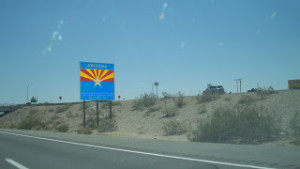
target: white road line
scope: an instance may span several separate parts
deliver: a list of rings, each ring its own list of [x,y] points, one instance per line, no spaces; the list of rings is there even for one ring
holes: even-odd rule
[[[81,146],[94,148],[110,150],[117,151],[132,153],[146,155],[160,157],[168,158],[177,159],[188,161],[198,162],[214,164],[230,166],[240,167],[258,169],[277,169],[275,168],[262,167],[260,166],[250,165],[234,163],[224,162],[216,161],[201,159],[184,157],[178,156],[168,155],[153,153],[144,152],[125,149],[116,148],[103,146],[88,144],[74,142],[68,141],[59,140],[41,137],[15,133],[0,131],[0,133],[4,133],[12,135],[21,136],[31,138],[56,142],[68,144]]]
[[[6,161],[19,169],[28,169],[28,168],[13,160],[9,158],[5,158]]]

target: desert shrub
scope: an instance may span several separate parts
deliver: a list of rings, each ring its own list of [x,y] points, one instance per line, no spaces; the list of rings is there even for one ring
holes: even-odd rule
[[[69,129],[69,125],[68,125],[64,123],[64,124],[59,125],[56,129],[58,130],[56,131],[63,132],[67,132]]]
[[[239,98],[238,103],[241,104],[250,104],[256,101],[256,99],[250,96],[246,95],[247,96],[243,96]]]
[[[33,110],[32,108],[29,112],[30,114],[34,114],[38,112],[38,110],[33,108]]]
[[[157,106],[152,106],[150,107],[149,107],[147,111],[145,113],[146,116],[148,116],[152,113],[157,111],[161,109],[161,107]]]
[[[220,98],[220,94],[204,94],[196,96],[197,102],[198,104],[202,103],[209,102],[216,100]]]
[[[103,101],[105,102],[101,102],[99,105],[101,104],[102,106],[102,108],[110,108],[110,103],[112,107],[120,105],[121,107],[122,103],[119,101]]]
[[[279,137],[280,130],[279,123],[273,116],[262,115],[257,112],[254,108],[248,107],[238,107],[234,109],[224,108],[220,108],[216,109],[209,121],[200,121],[198,124],[196,129],[192,131],[191,135],[188,137],[192,141],[206,142],[225,143],[256,143],[268,141],[275,140]]]
[[[97,118],[89,117],[86,121],[86,125],[91,128],[92,128],[92,129],[97,127]]]
[[[91,134],[92,133],[92,129],[89,127],[85,128],[81,128],[77,130],[77,133],[80,134]]]
[[[99,125],[98,130],[100,132],[104,132],[115,131],[117,128],[117,122],[113,119],[102,119],[99,121]]]
[[[197,109],[197,111],[199,114],[203,114],[207,112],[207,109],[205,104],[202,104],[204,105],[200,105]]]
[[[164,124],[162,128],[164,132],[164,133],[166,136],[171,135],[180,135],[184,133],[185,133],[186,130],[182,123],[178,121],[172,120],[172,121],[165,123]]]
[[[181,108],[185,105],[184,98],[184,94],[183,93],[179,91],[177,95],[178,96],[174,98],[175,105],[180,108]]]
[[[178,112],[178,108],[174,106],[175,107],[166,107],[168,106],[164,107],[163,111],[162,114],[163,112],[163,117],[167,118],[172,117],[173,117],[179,114]]]
[[[299,139],[300,139],[300,111],[299,111],[297,112],[296,112],[290,122],[290,128],[291,128],[293,133],[292,134],[293,136]]]
[[[270,95],[275,93],[275,91],[271,85],[270,87],[266,89],[267,88],[258,88],[256,92],[256,95],[263,99],[264,98]]]
[[[61,113],[66,111],[72,106],[70,105],[64,105],[57,107],[55,111],[55,113]]]
[[[51,108],[50,107],[49,112],[53,112],[54,110],[55,109]]]
[[[66,113],[66,117],[69,118],[73,117],[73,113],[69,111],[69,112]]]
[[[0,128],[4,128],[17,129],[18,127],[18,125],[12,122],[8,122],[4,123],[0,123]]]
[[[138,97],[136,100],[135,99],[132,106],[134,110],[144,110],[142,109],[147,108],[156,104],[157,97],[156,96],[154,93],[149,93],[151,94],[144,93],[146,94],[141,95],[139,99]]]
[[[230,97],[226,97],[225,99],[224,97],[224,101],[230,101],[232,99]]]
[[[32,129],[41,130],[45,129],[44,130],[48,128],[46,124],[40,120],[29,115],[30,116],[28,116],[19,123],[17,128],[20,129],[30,130]]]
[[[164,100],[172,98],[172,95],[164,91],[162,93],[163,99],[166,99]]]

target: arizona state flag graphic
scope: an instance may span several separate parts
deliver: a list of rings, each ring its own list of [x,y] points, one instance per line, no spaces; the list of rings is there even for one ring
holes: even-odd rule
[[[113,64],[99,63],[84,62],[80,62],[80,98],[82,100],[114,100],[114,66]]]

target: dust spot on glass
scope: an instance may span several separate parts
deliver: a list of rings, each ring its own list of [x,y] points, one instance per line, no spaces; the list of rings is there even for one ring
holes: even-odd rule
[[[278,12],[276,11],[275,11],[271,13],[270,18],[273,19],[277,16]]]
[[[163,3],[160,15],[159,14],[158,20],[160,21],[164,20],[165,16],[165,11],[167,8],[168,7],[168,3],[164,2],[166,3]]]
[[[191,17],[190,20],[193,24],[194,23],[196,22],[196,18],[195,17]]]
[[[106,22],[107,21],[107,17],[105,16],[102,17],[102,22]]]
[[[183,49],[185,49],[186,45],[186,42],[184,41],[183,40],[180,44],[180,48]]]
[[[223,42],[219,42],[219,46],[223,46],[225,44]]]
[[[60,19],[57,25],[55,30],[53,30],[51,36],[50,41],[46,48],[44,50],[43,48],[42,54],[43,56],[47,55],[47,54],[52,52],[53,46],[56,41],[62,41],[63,39],[63,37],[60,31],[63,25],[64,25],[64,21],[61,19]]]

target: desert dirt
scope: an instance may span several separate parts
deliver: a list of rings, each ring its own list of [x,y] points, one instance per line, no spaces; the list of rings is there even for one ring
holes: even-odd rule
[[[282,90],[261,98],[254,93],[228,94],[224,94],[214,101],[203,103],[197,103],[196,96],[185,96],[184,101],[185,105],[181,108],[177,108],[178,112],[177,116],[165,118],[163,112],[166,107],[175,107],[174,98],[164,99],[158,99],[155,105],[151,106],[153,108],[145,108],[144,110],[134,110],[133,106],[134,100],[120,101],[115,101],[112,107],[113,117],[117,123],[117,131],[100,133],[95,129],[91,134],[98,135],[104,135],[116,137],[126,137],[141,138],[165,140],[188,141],[187,136],[197,126],[197,122],[203,120],[208,120],[215,109],[227,107],[233,107],[237,105],[247,105],[261,110],[260,113],[267,113],[270,115],[275,116],[281,119],[281,124],[283,133],[289,133],[289,122],[297,111],[300,111],[300,90]],[[61,105],[25,106],[0,118],[0,127],[15,127],[24,119],[29,115],[32,115],[50,126],[50,130],[56,131],[56,127],[64,123],[69,126],[68,132],[75,132],[83,126],[83,116],[82,103],[77,104],[67,105]],[[180,135],[166,136],[162,128],[163,128],[164,124],[173,120],[181,122],[186,129],[185,133]],[[96,118],[96,102],[87,102],[86,115],[86,119],[92,118]],[[109,107],[107,102],[100,102],[99,104],[100,118],[107,118],[109,115]],[[242,104],[238,101],[246,96],[251,98],[254,100]],[[57,110],[61,108],[65,108],[62,112]],[[148,111],[152,109],[152,113]]]

